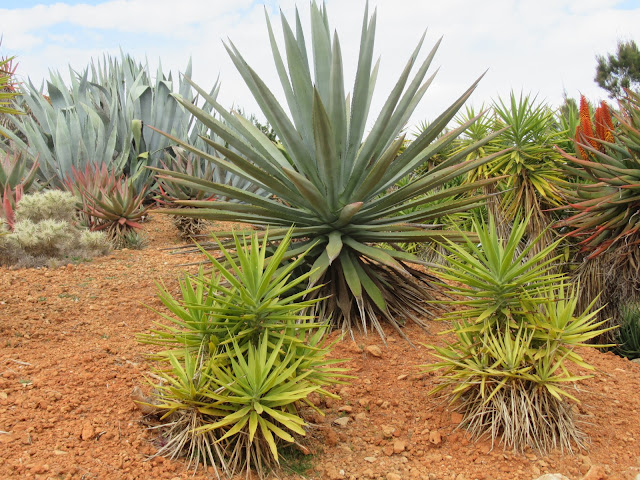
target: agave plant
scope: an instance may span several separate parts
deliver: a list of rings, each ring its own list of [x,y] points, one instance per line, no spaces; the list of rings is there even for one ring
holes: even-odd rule
[[[166,154],[166,163],[161,161],[163,168],[211,181],[215,180],[219,170],[209,163],[205,163],[194,155],[178,147],[172,147],[172,155]],[[156,200],[162,205],[172,207],[177,207],[176,200],[214,200],[215,195],[208,195],[200,189],[175,182],[167,178],[158,177],[157,182],[160,193]],[[174,224],[178,229],[182,238],[186,240],[201,234],[209,224],[205,220],[191,217],[174,216]]]
[[[83,170],[88,163],[105,164],[118,175],[125,173],[132,178],[138,192],[154,181],[145,165],[158,166],[171,142],[167,138],[143,125],[153,125],[170,132],[185,140],[194,140],[200,132],[193,128],[193,116],[171,96],[175,85],[170,74],[165,76],[160,65],[153,81],[148,65],[135,62],[129,55],[122,54],[121,60],[106,56],[102,62],[94,62],[80,73],[70,69],[71,86],[66,84],[59,72],[51,72],[47,85],[47,97],[29,81],[19,93],[31,115],[19,118],[15,116],[6,117],[12,129],[3,129],[4,134],[10,138],[18,149],[40,158],[42,180],[61,188],[66,177],[72,174],[72,169]],[[182,97],[193,102],[197,101],[192,88],[186,81],[180,79],[176,89]],[[209,93],[215,97],[218,87],[217,82]],[[191,76],[191,61],[184,72]]]
[[[271,194],[268,199],[239,189],[163,170],[164,176],[243,203],[180,201],[194,209],[164,210],[165,213],[270,226],[271,239],[277,241],[294,225],[291,255],[311,249],[306,257],[312,270],[311,283],[325,285],[314,294],[328,299],[316,304],[314,313],[331,319],[333,325],[345,330],[374,328],[384,337],[380,321],[384,319],[396,328],[408,318],[422,324],[424,315],[430,313],[424,302],[432,297],[428,287],[434,277],[409,265],[421,260],[405,251],[381,248],[377,243],[418,242],[460,237],[458,232],[434,231],[421,223],[480,205],[483,197],[456,199],[456,195],[490,184],[494,178],[424,196],[458,176],[491,160],[491,156],[464,163],[468,154],[491,140],[489,136],[433,167],[402,188],[389,191],[396,182],[427,163],[430,158],[447,147],[476,119],[438,139],[439,135],[473,91],[477,81],[400,154],[405,138],[400,132],[435,77],[425,78],[440,41],[420,64],[416,61],[425,36],[417,45],[370,131],[365,135],[378,67],[373,61],[376,14],[365,12],[353,95],[346,96],[341,47],[337,34],[331,37],[326,7],[311,4],[311,59],[297,12],[295,34],[286,18],[282,16],[286,62],[281,53],[268,17],[267,23],[274,60],[285,95],[290,115],[230,41],[225,47],[283,146],[279,150],[260,130],[242,116],[227,111],[200,88],[195,88],[221,114],[221,121],[179,97],[179,101],[226,143],[213,143],[216,150],[226,156],[227,161],[173,138],[182,147],[232,172]],[[400,210],[424,204],[429,207],[398,217]],[[418,65],[413,79],[410,71]],[[434,205],[440,199],[452,199]]]
[[[145,166],[160,166],[164,156],[164,152],[170,145],[170,141],[156,131],[144,127],[150,125],[172,133],[184,140],[193,139],[193,116],[171,96],[175,87],[182,98],[195,103],[197,100],[190,85],[181,77],[175,83],[171,73],[165,74],[160,63],[154,76],[147,62],[143,64],[135,61],[130,55],[121,54],[121,61],[108,57],[101,62],[92,62],[91,69],[93,82],[105,86],[112,103],[116,103],[118,107],[116,112],[119,128],[118,137],[132,145],[125,171],[132,179],[137,190],[148,189],[153,181],[150,171]],[[190,59],[184,72],[186,76],[192,76],[192,63]],[[219,88],[217,81],[209,92],[211,96],[215,97]],[[205,104],[203,108],[211,108]]]

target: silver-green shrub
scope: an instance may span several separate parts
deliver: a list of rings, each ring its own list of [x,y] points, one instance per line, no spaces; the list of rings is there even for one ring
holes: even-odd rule
[[[24,196],[18,204],[16,208],[16,220],[19,222],[25,220],[29,220],[36,223],[46,219],[74,223],[76,220],[76,206],[77,200],[73,194],[59,190],[49,190]]]
[[[0,218],[0,264],[13,265],[21,267],[32,267],[73,262],[106,254],[112,247],[106,235],[101,232],[91,232],[79,224],[75,212],[75,197],[71,193],[54,190],[23,196],[16,208],[16,221],[12,231],[4,220]]]

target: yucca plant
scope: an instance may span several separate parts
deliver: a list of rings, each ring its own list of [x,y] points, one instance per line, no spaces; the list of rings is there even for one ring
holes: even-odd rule
[[[464,246],[450,242],[444,246],[450,253],[447,264],[443,266],[442,277],[452,282],[448,289],[448,294],[461,295],[464,299],[444,302],[468,308],[446,314],[443,318],[452,321],[455,340],[444,347],[433,347],[438,362],[424,367],[428,370],[443,370],[440,384],[431,393],[446,391],[450,401],[463,416],[463,424],[476,439],[488,433],[493,441],[500,439],[505,447],[520,450],[529,447],[543,451],[558,447],[571,450],[574,446],[583,447],[584,437],[574,422],[572,405],[567,400],[578,401],[566,387],[584,378],[571,374],[567,367],[571,363],[587,368],[591,368],[575,350],[603,332],[598,328],[605,322],[596,320],[598,312],[589,308],[583,312],[578,310],[576,289],[568,287],[565,278],[552,270],[554,243],[537,248],[531,243],[520,253],[518,248],[526,231],[525,221],[515,220],[509,238],[501,238],[494,219],[490,217],[489,225],[476,223],[480,244],[468,238]]]
[[[527,236],[522,239],[527,242],[545,232],[546,239],[538,245],[548,244],[553,240],[554,232],[545,227],[554,220],[554,215],[547,210],[560,204],[559,186],[562,182],[560,163],[561,157],[554,147],[555,143],[566,137],[566,133],[559,129],[554,110],[543,102],[538,102],[536,97],[521,93],[519,97],[512,92],[507,101],[500,98],[493,102],[492,109],[480,112],[480,119],[456,140],[454,153],[469,146],[482,137],[494,132],[500,132],[482,151],[472,153],[467,159],[472,160],[482,154],[494,154],[501,151],[506,151],[496,156],[494,160],[470,171],[464,181],[469,182],[500,176],[505,178],[496,184],[484,187],[483,193],[489,196],[486,207],[498,222],[502,235],[508,235],[510,224],[516,216],[522,217],[528,214]],[[465,115],[460,115],[456,120],[458,125],[465,123],[475,114],[474,109],[468,109]]]
[[[203,345],[206,352],[213,352],[219,344],[229,343],[232,336],[243,345],[254,342],[264,334],[275,342],[283,335],[290,335],[289,326],[293,321],[295,330],[319,329],[321,324],[308,321],[314,318],[303,313],[319,300],[301,300],[305,296],[320,287],[315,287],[296,292],[295,287],[307,281],[311,272],[296,277],[292,273],[304,260],[304,252],[286,266],[281,268],[291,240],[291,231],[285,236],[276,250],[270,252],[270,236],[267,232],[261,241],[255,232],[248,239],[234,236],[234,255],[220,243],[219,247],[224,258],[218,259],[206,252],[204,253],[214,269],[208,274],[201,268],[197,276],[187,277],[180,282],[181,300],[175,299],[165,287],[159,286],[159,296],[163,304],[173,315],[158,313],[170,323],[157,323],[158,328],[149,335],[143,335],[139,337],[142,342],[172,347],[168,352],[183,351],[198,351]]]
[[[369,132],[365,135],[378,67],[373,61],[376,13],[370,19],[367,6],[364,17],[354,91],[347,97],[339,36],[331,36],[326,8],[313,2],[311,6],[311,55],[307,51],[307,42],[297,13],[295,31],[282,15],[286,60],[282,55],[268,17],[267,23],[274,60],[286,98],[289,115],[231,42],[225,47],[283,146],[280,150],[251,122],[226,110],[197,87],[200,94],[219,112],[224,122],[179,99],[201,122],[227,142],[213,144],[216,150],[227,156],[228,162],[174,138],[182,147],[240,176],[271,194],[269,199],[231,187],[164,170],[161,175],[243,203],[182,201],[178,203],[195,209],[167,210],[163,213],[270,226],[271,239],[277,242],[294,224],[292,254],[312,248],[306,258],[312,271],[311,284],[325,285],[312,298],[328,297],[314,306],[314,314],[331,319],[332,325],[347,331],[357,328],[367,331],[372,328],[384,337],[381,321],[385,320],[397,328],[409,318],[422,325],[429,310],[424,301],[431,299],[432,275],[409,266],[421,260],[405,251],[381,248],[378,243],[426,242],[444,238],[461,238],[458,232],[435,230],[424,222],[481,205],[483,197],[455,198],[460,194],[494,182],[494,178],[425,196],[454,178],[491,160],[487,157],[464,163],[468,154],[491,140],[487,137],[425,172],[403,188],[389,191],[396,182],[427,163],[429,159],[444,149],[474,121],[436,139],[473,91],[477,81],[400,154],[405,135],[399,134],[434,78],[425,78],[439,41],[410,78],[424,39],[418,44]],[[424,204],[428,207],[407,215],[396,215],[400,210]],[[231,152],[227,143],[239,152]]]
[[[14,57],[10,57],[6,58],[0,58],[0,115],[13,114],[20,114],[21,112],[12,106],[12,100],[19,94],[16,90],[14,77],[17,66],[14,62]],[[2,124],[4,124],[4,118],[2,118]],[[3,133],[0,130],[0,135]]]
[[[478,112],[473,106],[467,106],[464,112],[459,113],[454,119],[454,125],[458,127],[469,124],[472,119],[477,118],[475,122],[471,123],[452,145],[452,153],[457,153],[466,149],[470,146],[488,136],[496,130],[495,125],[494,118],[483,104]],[[494,161],[480,166],[467,174],[467,180],[473,182],[491,177]],[[484,157],[490,153],[487,150],[488,146],[483,146],[469,153],[466,160],[473,160]]]
[[[306,423],[299,414],[302,403],[316,408],[307,398],[310,393],[334,396],[323,387],[346,380],[345,369],[335,366],[342,361],[325,358],[332,346],[325,341],[326,326],[303,313],[316,301],[301,300],[308,291],[296,291],[295,287],[308,279],[310,272],[298,278],[292,274],[305,255],[287,263],[281,263],[287,253],[291,236],[289,231],[270,258],[268,233],[261,241],[255,232],[250,239],[234,237],[235,257],[221,244],[225,263],[208,255],[213,271],[210,275],[201,268],[197,276],[181,281],[181,298],[173,298],[165,288],[160,288],[160,297],[170,314],[159,313],[164,318],[151,333],[139,336],[140,342],[159,345],[165,348],[152,356],[163,363],[155,370],[162,383],[151,382],[154,388],[153,399],[149,404],[162,415],[164,443],[158,454],[174,456],[186,454],[190,464],[200,461],[233,476],[236,471],[254,469],[261,477],[279,462],[279,449],[306,434]]]
[[[553,241],[553,231],[547,228],[554,218],[547,210],[560,204],[561,199],[558,186],[562,180],[561,171],[559,167],[561,157],[554,146],[561,133],[555,127],[555,110],[530,95],[520,94],[519,99],[512,91],[508,103],[499,98],[493,105],[497,130],[508,126],[490,147],[495,150],[502,150],[510,146],[510,152],[497,158],[493,166],[493,175],[504,175],[508,178],[500,187],[502,191],[500,202],[500,209],[505,220],[510,222],[517,216],[529,218],[527,225],[528,240],[535,238],[544,232],[545,238],[538,244],[543,246]]]
[[[210,375],[212,364],[210,357],[200,355],[196,352],[185,351],[179,359],[171,353],[168,357],[170,368],[162,367],[154,370],[154,375],[160,382],[148,380],[154,389],[153,402],[146,405],[160,414],[162,423],[151,428],[161,430],[162,438],[161,446],[155,455],[168,457],[172,459],[179,457],[187,457],[187,468],[192,468],[196,471],[202,465],[203,469],[211,466],[219,479],[218,466],[225,471],[224,446],[218,443],[223,434],[215,430],[197,431],[201,427],[209,425],[216,417],[209,405],[210,401],[206,396],[212,388],[212,379]]]

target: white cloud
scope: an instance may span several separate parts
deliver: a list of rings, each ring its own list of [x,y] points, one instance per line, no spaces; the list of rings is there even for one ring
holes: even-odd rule
[[[583,93],[595,100],[607,95],[594,84],[595,55],[613,51],[618,38],[630,39],[640,23],[640,8],[623,10],[614,9],[623,2],[614,0],[485,0],[481,2],[458,0],[439,2],[416,0],[378,0],[377,52],[383,57],[374,108],[382,104],[423,30],[428,27],[425,53],[441,35],[445,35],[434,65],[443,67],[414,117],[414,121],[432,118],[443,110],[483,72],[490,69],[470,101],[477,105],[513,90],[537,93],[556,105],[561,101],[564,88],[571,97]],[[66,5],[62,3],[25,9],[0,9],[4,33],[3,51],[18,53],[21,72],[39,81],[50,68],[65,70],[68,62],[79,69],[106,51],[117,55],[119,47],[141,59],[146,55],[153,63],[160,57],[164,66],[176,70],[183,69],[190,54],[194,58],[194,80],[206,87],[210,86],[220,73],[222,81],[221,100],[229,107],[233,102],[250,110],[257,108],[223,48],[221,39],[231,38],[247,60],[271,87],[278,83],[268,43],[262,4],[249,0],[112,0],[98,5]],[[330,19],[340,35],[347,75],[354,75],[364,1],[327,0]],[[294,0],[285,0],[279,3],[289,18],[295,4]],[[305,26],[309,3],[301,1],[300,6]],[[276,12],[275,2],[269,1],[269,12]],[[65,28],[79,33],[72,40]],[[278,29],[278,14],[274,13],[271,18]]]

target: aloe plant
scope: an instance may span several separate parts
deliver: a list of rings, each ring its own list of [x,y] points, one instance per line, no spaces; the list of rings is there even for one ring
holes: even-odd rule
[[[582,304],[586,304],[598,298],[598,304],[604,306],[601,312],[601,318],[610,319],[611,326],[621,324],[621,308],[625,303],[637,301],[640,278],[638,271],[639,254],[637,246],[640,241],[640,225],[637,214],[640,204],[638,200],[640,192],[640,95],[628,90],[626,98],[620,101],[620,112],[614,112],[603,102],[595,111],[593,122],[587,99],[582,97],[580,104],[580,125],[576,132],[576,155],[562,152],[566,162],[564,167],[568,175],[576,177],[578,181],[567,184],[563,190],[565,201],[565,210],[570,214],[556,225],[565,231],[567,236],[576,241],[584,260],[576,273],[583,287]],[[614,334],[609,334],[599,340],[607,342],[615,341]]]
[[[381,322],[384,318],[396,328],[408,318],[422,324],[424,315],[430,313],[423,300],[429,300],[432,276],[409,265],[421,262],[417,257],[400,250],[381,248],[377,243],[418,242],[461,237],[457,231],[434,231],[421,223],[483,204],[484,197],[452,198],[495,181],[490,179],[424,196],[458,176],[491,160],[491,156],[464,163],[468,154],[491,140],[489,136],[428,170],[400,189],[389,191],[397,181],[426,164],[430,158],[444,149],[476,119],[442,137],[437,138],[475,88],[477,81],[400,154],[405,124],[435,77],[426,74],[439,45],[439,41],[422,62],[417,63],[424,36],[420,40],[367,135],[369,112],[378,70],[373,58],[376,17],[365,10],[354,91],[346,95],[341,46],[337,34],[331,35],[326,8],[314,2],[311,6],[311,34],[310,55],[298,13],[293,29],[283,14],[282,21],[286,54],[283,58],[268,17],[267,23],[273,56],[287,103],[283,107],[230,41],[225,48],[283,146],[279,149],[256,126],[238,114],[226,110],[197,85],[193,87],[220,113],[221,120],[177,96],[182,105],[225,142],[211,142],[216,150],[226,156],[227,161],[167,134],[184,148],[224,168],[271,194],[268,199],[230,186],[164,170],[161,175],[237,201],[220,202],[179,201],[193,209],[165,209],[165,213],[270,226],[271,239],[277,241],[294,225],[291,254],[311,249],[306,258],[313,273],[310,283],[324,285],[315,295],[329,298],[317,304],[314,312],[331,318],[334,326],[350,331],[358,327],[366,331],[373,327],[384,337]],[[423,204],[429,207],[398,217],[401,210]]]
[[[5,187],[15,189],[19,184],[25,192],[28,192],[34,184],[39,166],[38,161],[31,160],[31,167],[28,166],[26,156],[19,152],[15,152],[11,153],[7,152],[5,156],[0,158],[0,189],[4,191]]]

